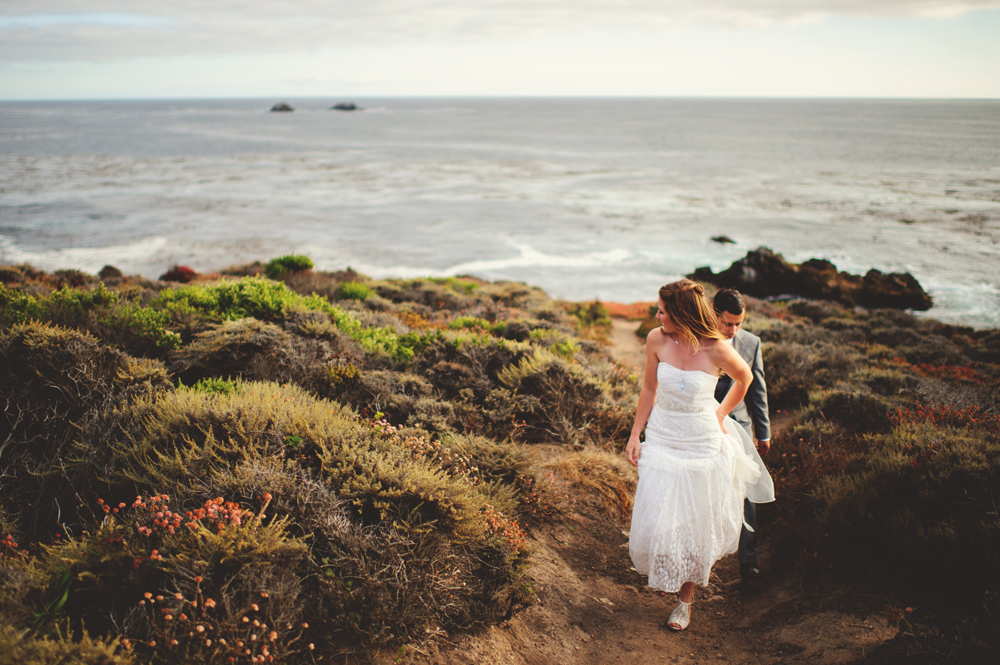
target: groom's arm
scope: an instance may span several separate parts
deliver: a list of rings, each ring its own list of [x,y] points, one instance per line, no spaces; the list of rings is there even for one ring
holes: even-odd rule
[[[756,339],[753,359],[750,364],[753,380],[744,401],[746,405],[753,424],[755,438],[760,442],[769,441],[771,437],[767,398],[767,388],[764,373],[760,339]]]

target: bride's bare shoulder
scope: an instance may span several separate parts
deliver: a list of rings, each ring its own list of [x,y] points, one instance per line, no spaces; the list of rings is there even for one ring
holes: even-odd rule
[[[716,352],[720,350],[720,347],[729,346],[721,340],[717,339],[703,339],[699,341],[702,348],[709,352]]]
[[[732,346],[722,340],[716,339],[707,339],[701,341],[701,346],[705,353],[712,359],[717,361],[727,356],[733,350]]]

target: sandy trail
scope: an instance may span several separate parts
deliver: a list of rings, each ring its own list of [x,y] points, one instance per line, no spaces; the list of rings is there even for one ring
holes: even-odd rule
[[[662,598],[644,587],[645,579],[632,570],[627,548],[627,524],[618,524],[598,510],[582,505],[560,524],[542,527],[531,534],[534,565],[529,569],[530,583],[536,593],[538,603],[515,612],[508,621],[471,634],[439,636],[407,648],[405,655],[387,654],[383,662],[442,664],[509,664],[513,665],[635,663],[722,663],[764,665],[783,663],[830,665],[861,662],[876,645],[895,636],[896,629],[888,624],[884,608],[860,591],[838,587],[820,591],[803,589],[794,568],[772,561],[766,538],[767,505],[758,509],[762,530],[761,563],[766,582],[758,589],[746,589],[740,582],[736,556],[728,556],[716,564],[708,587],[697,589],[690,628],[680,634],[669,631],[664,624],[677,599],[672,594]],[[615,357],[641,368],[645,355],[642,341],[633,334],[638,323],[615,318],[610,340]]]

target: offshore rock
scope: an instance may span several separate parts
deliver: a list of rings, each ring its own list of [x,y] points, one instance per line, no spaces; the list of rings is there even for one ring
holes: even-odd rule
[[[872,268],[863,277],[838,270],[834,264],[824,259],[811,259],[800,264],[789,263],[779,254],[766,247],[761,247],[751,251],[724,271],[715,274],[709,267],[700,267],[687,277],[723,287],[732,287],[754,297],[764,297],[793,294],[808,298],[837,301],[846,305],[873,308],[885,308],[927,310],[932,306],[932,298],[910,273],[884,273]]]
[[[287,103],[281,102],[276,104],[271,107],[270,112],[293,112],[294,108]]]
[[[352,111],[359,110],[359,107],[353,102],[341,102],[332,106],[330,110],[348,111]]]

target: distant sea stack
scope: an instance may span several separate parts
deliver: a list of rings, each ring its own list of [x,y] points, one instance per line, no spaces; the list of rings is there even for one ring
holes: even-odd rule
[[[873,268],[863,276],[838,271],[834,264],[824,259],[811,259],[800,264],[789,263],[779,254],[766,247],[761,247],[752,251],[720,273],[715,273],[708,267],[697,268],[689,277],[696,280],[708,282],[723,287],[732,287],[754,297],[797,295],[808,298],[837,301],[846,305],[879,308],[909,309],[923,311],[932,308],[932,298],[910,273],[885,273]]]
[[[287,103],[281,102],[276,104],[271,107],[270,112],[293,112],[295,109]]]
[[[346,111],[353,111],[360,110],[358,106],[353,102],[340,102],[330,107],[331,110]]]

